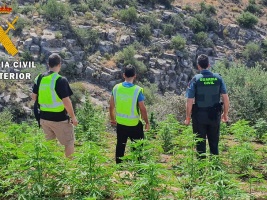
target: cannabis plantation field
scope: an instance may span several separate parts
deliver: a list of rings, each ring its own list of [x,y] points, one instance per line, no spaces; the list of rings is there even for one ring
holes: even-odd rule
[[[106,130],[104,120],[105,116],[102,111],[93,107],[90,102],[86,101],[85,105],[78,113],[80,124],[76,129],[76,152],[73,160],[64,159],[63,148],[55,142],[46,142],[41,130],[32,122],[17,124],[11,122],[10,115],[7,111],[0,113],[0,124],[1,128],[0,137],[0,199],[6,200],[11,199],[75,199],[79,200],[104,199],[147,199],[151,200],[162,199],[236,199],[240,200],[255,199],[267,199],[267,148],[264,144],[267,124],[263,119],[253,127],[246,121],[242,120],[231,125],[221,124],[220,156],[209,157],[204,160],[198,160],[194,148],[196,141],[190,127],[186,127],[177,122],[175,118],[171,115],[164,121],[158,123],[152,115],[151,120],[152,130],[146,134],[146,140],[134,143],[128,147],[123,165],[119,166],[115,165],[114,157],[116,137],[112,129]]]

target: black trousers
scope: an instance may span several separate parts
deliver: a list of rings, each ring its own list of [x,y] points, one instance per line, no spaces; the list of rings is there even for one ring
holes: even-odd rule
[[[202,141],[197,142],[196,149],[199,154],[206,153],[206,137],[208,140],[210,151],[210,153],[214,155],[218,155],[219,154],[218,145],[219,141],[220,119],[220,114],[218,114],[218,118],[216,119],[209,119],[208,117],[208,113],[204,112],[200,112],[192,116],[193,130],[197,137],[202,139]]]
[[[143,125],[141,121],[140,120],[137,126],[127,126],[119,124],[117,124],[117,137],[116,152],[116,156],[115,154],[117,164],[122,162],[121,157],[123,157],[125,152],[125,149],[128,137],[132,141],[143,139],[144,139],[144,136]]]

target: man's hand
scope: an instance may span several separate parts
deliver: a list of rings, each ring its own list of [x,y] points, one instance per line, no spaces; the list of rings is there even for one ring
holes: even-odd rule
[[[116,126],[117,124],[116,120],[111,120],[110,122],[111,126]]]
[[[75,115],[72,119],[71,117],[71,123],[75,126],[79,125],[78,124],[78,121]]]
[[[150,125],[151,124],[147,123],[145,125],[145,132],[149,131],[150,129]]]
[[[223,113],[221,117],[222,122],[228,122],[229,120],[228,115]]]
[[[186,118],[184,122],[185,125],[189,125],[190,123],[190,118]]]

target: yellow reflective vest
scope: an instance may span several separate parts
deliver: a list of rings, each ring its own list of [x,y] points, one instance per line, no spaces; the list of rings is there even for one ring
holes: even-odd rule
[[[122,125],[129,126],[135,126],[139,123],[140,117],[139,110],[137,106],[138,97],[140,92],[144,90],[139,86],[135,85],[131,87],[124,87],[121,82],[120,84],[115,85],[113,89],[113,95],[115,104],[116,114],[116,119],[117,123]]]
[[[42,111],[53,112],[62,112],[64,109],[64,105],[62,101],[58,96],[55,90],[56,82],[59,77],[61,77],[59,74],[54,72],[54,73],[51,74],[47,76],[42,77],[39,88],[38,95],[38,102],[40,106],[40,110]],[[38,78],[37,76],[36,81]]]

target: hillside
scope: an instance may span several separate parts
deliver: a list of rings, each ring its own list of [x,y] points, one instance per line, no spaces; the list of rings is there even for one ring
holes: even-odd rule
[[[33,59],[38,67],[34,69],[25,69],[31,72],[33,78],[39,73],[45,70],[45,63],[48,55],[54,52],[60,53],[64,61],[62,73],[71,81],[79,80],[99,85],[110,90],[112,86],[121,80],[121,68],[126,64],[130,63],[137,66],[139,73],[139,81],[146,83],[145,87],[151,88],[151,84],[155,84],[161,94],[168,92],[180,94],[184,91],[188,82],[194,74],[196,56],[202,53],[209,54],[211,65],[220,60],[227,62],[236,62],[241,61],[252,67],[257,61],[265,65],[264,61],[266,26],[266,7],[262,1],[249,2],[244,0],[211,1],[171,1],[165,0],[160,4],[155,1],[124,1],[120,0],[108,1],[103,0],[69,1],[30,1],[9,1],[5,2],[13,8],[12,14],[1,14],[1,23],[3,28],[7,29],[6,20],[12,21],[18,15],[19,19],[15,25],[16,30],[8,33],[20,52],[13,58],[8,55],[1,45],[0,60],[4,61],[21,60],[28,61]],[[21,99],[14,90],[10,97],[3,100],[3,96],[9,96],[12,92],[1,80],[0,94],[1,98],[1,107],[12,104],[16,101],[23,104],[24,110],[28,111],[27,98]],[[248,8],[260,19],[257,23],[250,19],[245,18],[245,22],[237,23],[237,17]],[[257,54],[249,53],[243,54],[249,41],[255,45],[247,52],[257,52]],[[23,86],[23,90],[28,92],[31,81],[27,81]],[[262,48],[260,52],[254,49]],[[7,69],[2,68],[4,73]],[[24,96],[30,94],[26,92]]]
[[[123,199],[146,200],[170,199],[175,200],[252,200],[267,200],[267,120],[267,67],[266,63],[267,47],[267,0],[84,0],[0,0],[0,7],[7,6],[12,8],[12,12],[7,14],[0,13],[0,25],[4,31],[17,15],[19,20],[14,24],[15,30],[10,30],[7,36],[19,51],[15,56],[9,55],[4,46],[0,43],[0,78],[5,73],[31,73],[31,80],[0,80],[0,200],[26,199],[69,200],[119,200]],[[206,159],[198,160],[195,149],[196,141],[191,126],[184,126],[185,112],[185,98],[184,93],[189,81],[196,72],[196,57],[204,52],[209,56],[212,70],[221,73],[226,83],[231,103],[229,123],[222,123],[220,129],[219,156],[210,156]],[[75,130],[76,138],[74,159],[64,159],[63,147],[54,142],[45,141],[44,135],[33,119],[32,109],[33,103],[30,99],[31,88],[35,77],[46,70],[47,57],[54,52],[59,53],[63,60],[61,74],[67,77],[74,93],[71,97],[79,123]],[[109,125],[108,111],[110,92],[113,86],[122,80],[121,74],[123,67],[128,64],[134,64],[138,71],[137,84],[144,87],[145,101],[150,118],[151,130],[145,133],[145,140],[127,144],[125,160],[122,165],[116,165],[114,159],[116,137],[115,128]],[[36,68],[20,68],[4,67],[5,63],[12,64],[18,61],[26,62],[34,61]],[[4,36],[0,35],[1,42]]]

